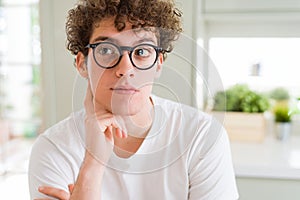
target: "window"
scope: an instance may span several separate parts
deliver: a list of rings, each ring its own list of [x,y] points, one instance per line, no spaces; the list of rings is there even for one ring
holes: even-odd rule
[[[292,96],[300,96],[300,81],[299,77],[300,71],[300,61],[299,57],[300,47],[300,38],[286,38],[250,37],[214,37],[209,40],[210,55],[221,76],[225,88],[238,83],[245,83],[257,90],[270,90],[276,87],[283,87],[288,88]]]
[[[11,136],[35,136],[41,124],[41,113],[40,104],[41,100],[40,93],[40,67],[41,59],[40,36],[38,5],[38,0],[2,0],[0,3],[0,86],[0,119],[4,119],[9,122],[9,131]]]
[[[197,36],[204,38],[205,49],[207,49],[210,58],[212,62],[203,64],[208,67],[208,71],[212,68],[212,64],[216,68],[220,75],[225,89],[237,83],[247,83],[252,89],[267,92],[277,87],[283,87],[288,90],[293,100],[300,97],[299,65],[300,61],[298,54],[300,47],[300,37],[299,18],[299,12],[295,13],[284,9],[280,10],[275,10],[271,12],[262,8],[259,10],[254,10],[246,12],[222,11],[211,13],[203,11],[204,15],[200,19],[204,21],[203,25],[200,29],[202,35]],[[213,80],[214,76],[208,72],[208,76],[208,80]]]

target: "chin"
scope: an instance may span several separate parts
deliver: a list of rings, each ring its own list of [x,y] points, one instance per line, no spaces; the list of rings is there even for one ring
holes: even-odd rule
[[[127,116],[133,116],[140,112],[143,109],[142,106],[134,104],[120,103],[120,104],[112,106],[111,108],[111,112],[116,115]]]
[[[125,116],[123,117],[127,116],[130,117],[128,116],[133,116],[137,114],[138,112],[139,111],[128,110],[128,108],[123,109],[121,108],[114,108],[113,110],[112,108],[112,112],[114,115]]]
[[[130,116],[135,115],[143,109],[142,102],[137,96],[133,95],[134,96],[113,95],[113,97],[111,101],[111,112],[116,115]]]

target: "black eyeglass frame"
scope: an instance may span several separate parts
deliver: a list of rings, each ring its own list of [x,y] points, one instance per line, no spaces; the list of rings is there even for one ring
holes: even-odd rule
[[[129,53],[129,57],[131,62],[134,67],[140,70],[147,70],[153,67],[155,64],[158,58],[159,53],[162,53],[167,52],[160,47],[150,44],[145,43],[139,44],[135,46],[132,47],[128,46],[119,46],[113,43],[109,42],[99,42],[97,43],[89,44],[84,48],[92,48],[93,52],[93,57],[98,66],[105,69],[110,69],[116,67],[120,62],[123,56],[123,51],[128,51]],[[107,67],[103,66],[99,64],[96,58],[95,52],[95,48],[101,44],[108,44],[112,45],[118,49],[120,55],[118,61],[113,66]],[[133,62],[132,55],[134,49],[140,46],[143,46],[146,45],[150,46],[155,49],[156,55],[156,57],[153,63],[153,64],[146,68],[141,68],[139,67]]]

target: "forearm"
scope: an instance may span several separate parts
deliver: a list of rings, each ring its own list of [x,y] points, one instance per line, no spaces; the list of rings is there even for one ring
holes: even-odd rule
[[[85,158],[80,169],[79,174],[72,193],[70,200],[79,200],[77,199],[84,200],[99,200],[101,197],[101,189],[104,171],[105,170],[105,166],[100,162],[95,159],[90,153],[86,152]]]

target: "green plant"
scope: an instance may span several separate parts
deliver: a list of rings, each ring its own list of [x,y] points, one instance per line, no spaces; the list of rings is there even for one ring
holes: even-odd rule
[[[245,94],[244,98],[241,99],[241,108],[243,112],[257,113],[266,111],[269,107],[269,103],[267,98],[264,96],[253,91],[249,91]]]
[[[213,110],[218,111],[225,111],[244,112],[257,113],[266,111],[269,107],[270,105],[268,100],[265,96],[254,91],[250,90],[248,86],[243,84],[238,84],[236,85],[231,87],[224,91],[221,91],[217,92],[214,98],[214,105]]]
[[[292,117],[292,113],[291,113],[288,105],[286,104],[277,104],[274,108],[275,122],[290,122]]]
[[[279,88],[276,88],[272,90],[271,89],[270,95],[269,95],[271,99],[273,99],[277,101],[281,101],[288,100],[290,97],[288,90],[282,87],[277,87]]]

